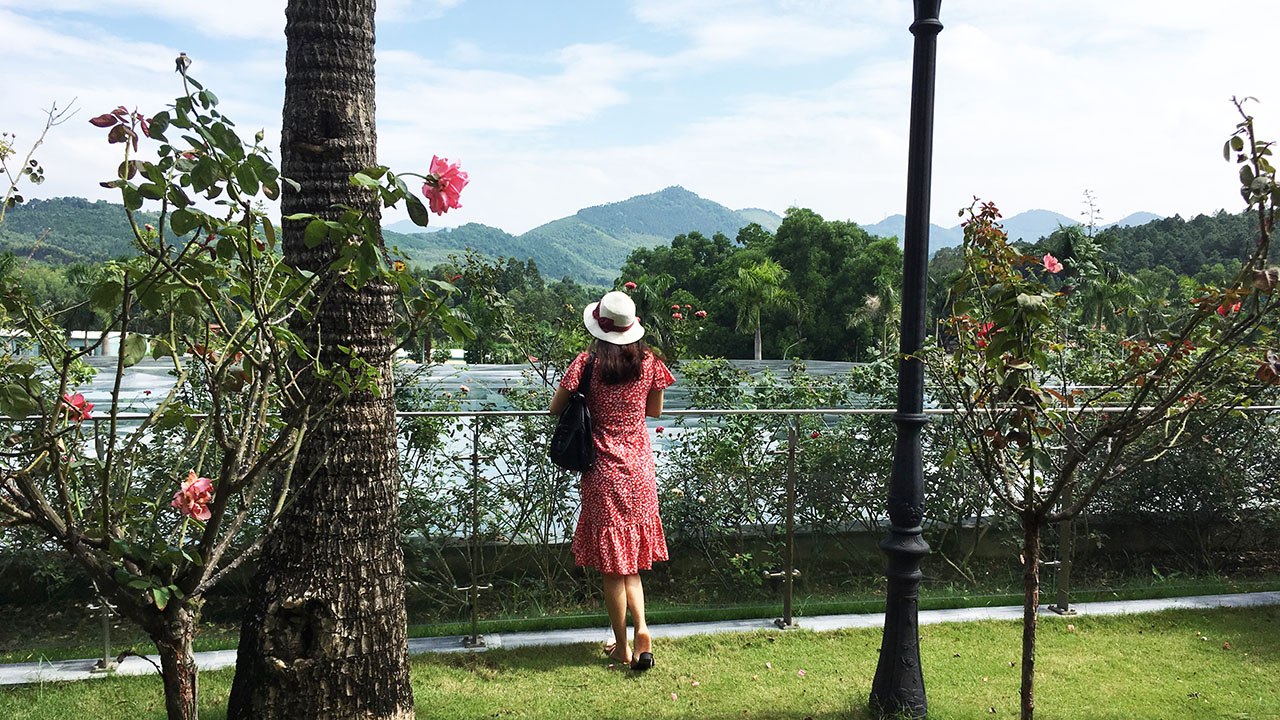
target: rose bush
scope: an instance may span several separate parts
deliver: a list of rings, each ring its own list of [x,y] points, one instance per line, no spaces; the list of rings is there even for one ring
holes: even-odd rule
[[[344,393],[376,389],[376,369],[355,357],[333,364],[321,362],[285,322],[292,316],[307,317],[329,286],[282,262],[275,226],[262,201],[275,199],[285,181],[270,160],[262,132],[246,143],[218,107],[218,98],[181,68],[184,92],[167,108],[151,115],[121,107],[90,119],[124,155],[106,186],[119,192],[134,235],[136,256],[106,264],[87,300],[109,319],[95,343],[72,348],[63,329],[25,292],[19,272],[0,276],[0,325],[29,340],[31,355],[0,355],[0,411],[9,418],[0,470],[0,516],[61,548],[120,614],[139,625],[157,645],[169,717],[196,716],[198,678],[190,644],[206,592],[257,551],[299,486],[308,482],[312,468],[295,467],[296,450],[307,431],[325,418],[329,408],[303,389],[329,385]],[[462,337],[468,330],[445,301],[453,286],[413,279],[402,260],[382,246],[378,226],[358,211],[341,207],[332,220],[303,214],[285,219],[306,224],[306,242],[334,241],[336,277],[354,287],[375,279],[399,293],[404,342],[421,330],[439,326]],[[131,415],[121,387],[125,371],[147,356],[167,364],[174,385],[141,413]],[[72,390],[93,372],[84,359],[118,333],[115,378],[105,411]],[[426,223],[426,208],[397,175],[379,166],[351,178],[389,206],[405,200],[414,219]],[[454,164],[427,178],[454,208],[466,178]],[[162,318],[164,331],[147,336],[138,331],[138,317]],[[147,204],[158,209],[158,223],[139,223],[135,214]]]

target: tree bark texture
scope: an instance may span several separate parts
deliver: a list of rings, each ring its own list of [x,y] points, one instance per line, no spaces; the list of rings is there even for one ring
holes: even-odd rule
[[[306,436],[300,450],[291,499],[263,551],[243,626],[228,715],[231,720],[286,718],[413,718],[413,702],[408,670],[402,555],[398,527],[397,496],[398,470],[391,366],[394,289],[376,282],[357,291],[337,281],[310,321],[295,315],[291,328],[306,340],[326,366],[349,361],[340,345],[380,370],[379,392],[338,396],[332,412]],[[374,0],[290,0],[286,11],[287,69],[282,131],[281,174],[301,184],[298,192],[285,185],[281,213],[310,212],[332,217],[335,203],[363,209],[379,219],[376,197],[348,181],[353,173],[376,165],[374,106]],[[283,240],[287,262],[325,277],[335,249],[326,243],[310,249],[303,243],[304,222],[285,222]]]
[[[198,717],[198,673],[192,649],[192,641],[196,616],[190,609],[174,602],[158,617],[148,618],[144,625],[159,653],[167,716],[169,720],[193,720]]]
[[[1024,543],[1023,548],[1024,570],[1024,607],[1021,674],[1021,720],[1031,720],[1034,716],[1034,688],[1035,658],[1039,597],[1039,563],[1041,527],[1038,521],[1024,520]]]
[[[757,323],[754,332],[754,359],[758,361],[762,359],[762,338],[761,325]]]

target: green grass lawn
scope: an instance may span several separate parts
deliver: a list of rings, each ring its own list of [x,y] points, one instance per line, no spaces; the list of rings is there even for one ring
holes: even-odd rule
[[[657,643],[658,666],[644,675],[610,667],[597,646],[582,645],[415,657],[412,681],[420,718],[608,718],[791,719],[871,718],[865,707],[880,639],[878,629],[817,633],[801,631],[705,636]],[[1093,720],[1143,718],[1280,718],[1280,606],[1245,610],[1177,611],[1117,617],[1044,618],[1038,665],[1038,717],[1057,720]],[[931,719],[1016,718],[1018,711],[1020,625],[1012,621],[925,626],[920,632]],[[155,677],[109,678],[66,684],[0,689],[0,717],[16,720],[64,720],[75,717],[120,718],[163,718],[159,681]],[[202,674],[202,717],[222,719],[232,674],[230,670]]]
[[[82,609],[52,613],[41,609],[0,607],[0,663],[18,663],[101,657],[100,618]],[[1071,603],[1280,590],[1280,576],[1269,575],[1259,579],[1197,578],[1174,582],[1130,578],[1105,589],[1082,589],[1072,593]],[[665,623],[764,618],[780,615],[780,603],[731,605],[670,603],[659,597],[650,601],[647,614],[652,623]],[[480,621],[479,630],[482,634],[606,626],[608,617],[601,611],[573,612],[527,617],[499,617]],[[1022,605],[1022,592],[986,591],[944,586],[921,589],[920,608],[925,609]],[[797,596],[795,604],[796,616],[884,612],[883,594],[870,592],[839,596]],[[200,625],[194,644],[196,651],[234,649],[237,645],[240,627],[236,622],[205,622]],[[154,645],[133,625],[116,617],[112,634],[112,653],[128,650],[144,654],[155,654]],[[409,637],[429,637],[471,634],[470,622],[414,623],[410,615]],[[1045,603],[1053,602],[1052,586],[1046,586]]]

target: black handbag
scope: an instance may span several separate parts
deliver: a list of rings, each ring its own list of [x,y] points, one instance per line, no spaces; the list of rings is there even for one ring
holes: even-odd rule
[[[549,450],[550,460],[556,465],[566,470],[577,472],[585,472],[591,469],[595,462],[596,450],[592,436],[592,418],[586,402],[586,396],[590,389],[591,377],[594,365],[595,353],[591,353],[584,367],[576,390],[572,393],[564,410],[561,414],[551,440]]]

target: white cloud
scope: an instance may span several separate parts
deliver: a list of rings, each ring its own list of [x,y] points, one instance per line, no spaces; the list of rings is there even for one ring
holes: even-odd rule
[[[732,207],[759,206],[778,211],[795,202],[832,217],[872,222],[903,209],[911,48],[910,4],[894,0],[639,0],[632,5],[638,31],[582,31],[567,20],[563,34],[524,47],[487,45],[483,34],[452,39],[451,53],[428,57],[404,47],[378,47],[380,152],[385,163],[420,170],[435,152],[463,162],[474,179],[450,224],[474,220],[520,231],[587,206],[679,184]],[[1217,3],[1093,0],[1064,3],[989,0],[944,4],[939,49],[933,205],[935,221],[954,225],[954,210],[978,193],[1011,213],[1042,206],[1072,215],[1085,188],[1095,190],[1107,220],[1138,210],[1187,214],[1239,206],[1231,167],[1221,161],[1220,145],[1237,121],[1227,100],[1233,94],[1258,94],[1262,135],[1277,126],[1269,65],[1240,33],[1242,27],[1270,28],[1280,22],[1280,3],[1240,0]],[[86,113],[121,104],[157,108],[178,93],[171,61],[179,48],[166,35],[119,37],[103,29],[108,18],[139,17],[181,24],[196,75],[217,91],[244,131],[278,129],[283,75],[283,0],[168,3],[150,0],[0,0],[0,36],[6,37],[6,128],[30,137],[49,101],[78,95]],[[105,196],[95,181],[119,159],[82,116],[56,132],[42,152],[49,181],[39,193]],[[434,15],[488,11],[452,0],[383,0],[380,21],[410,22]],[[789,68],[797,83],[764,72],[749,94],[735,96],[709,85],[716,72],[753,76],[762,65]],[[630,110],[667,117],[661,129],[641,134],[609,124]]]
[[[457,129],[470,134],[486,132],[511,133],[527,132],[586,120],[603,109],[626,103],[628,96],[621,86],[631,73],[655,64],[651,57],[614,46],[581,44],[567,47],[558,53],[559,72],[537,76],[482,69],[461,69],[446,67],[413,52],[398,50],[382,51],[378,53],[379,95],[379,121],[391,124],[410,124],[436,132]]]
[[[121,105],[150,115],[162,109],[183,91],[173,61],[179,50],[161,44],[117,37],[89,24],[43,23],[0,9],[0,35],[6,38],[6,53],[18,62],[6,73],[4,130],[19,133],[19,148],[34,141],[45,120],[44,110],[55,102],[63,108],[73,101],[78,112],[66,123],[52,130],[36,156],[45,168],[46,182],[37,188],[26,188],[27,197],[73,195],[118,201],[118,193],[97,186],[99,181],[108,179],[121,159],[121,145],[107,145],[103,131],[88,124],[87,119]],[[241,133],[251,135],[255,128],[266,128],[268,137],[278,136],[279,114],[278,83],[283,74],[282,62],[267,62],[263,55],[253,53],[240,60],[213,64],[198,56],[190,71],[221,96],[220,109],[240,124]],[[264,98],[266,106],[247,98]]]
[[[377,3],[378,23],[393,21],[398,22],[430,20],[441,17],[449,10],[454,8],[461,4],[464,0],[381,0]]]
[[[201,35],[235,38],[283,39],[285,0],[218,0],[214,2],[199,0],[176,1],[172,0],[0,0],[0,7],[10,7],[21,11],[41,13],[78,13],[106,20],[158,17],[182,27],[185,31],[176,37],[192,40],[191,29]]]
[[[824,2],[762,2],[758,0],[640,0],[632,5],[636,18],[665,32],[689,37],[690,46],[670,59],[672,64],[682,68],[739,61],[748,64],[784,66],[866,52],[882,45],[882,32],[874,23],[885,2],[867,3],[871,11],[850,12],[854,4],[835,4]]]

